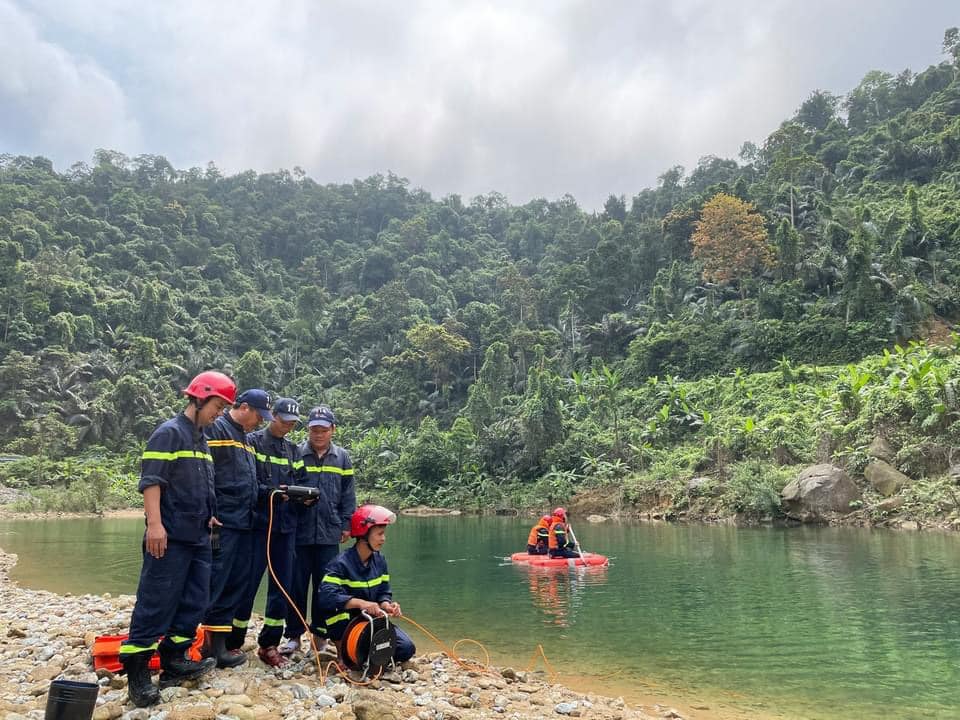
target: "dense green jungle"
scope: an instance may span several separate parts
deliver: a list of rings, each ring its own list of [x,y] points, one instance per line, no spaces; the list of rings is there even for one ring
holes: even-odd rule
[[[960,343],[951,330],[960,312],[960,33],[945,32],[942,62],[917,73],[870,72],[844,97],[816,89],[763,143],[744,142],[737,159],[706,156],[693,168],[673,167],[631,198],[611,195],[600,212],[585,210],[570,196],[515,205],[496,192],[466,200],[454,194],[437,199],[392,173],[343,184],[320,184],[300,170],[223,175],[214,164],[179,171],[159,155],[128,156],[106,149],[60,173],[45,157],[0,156],[0,483],[15,490],[17,511],[93,511],[137,505],[138,456],[153,427],[182,407],[181,387],[200,369],[223,369],[239,382],[337,410],[339,442],[350,449],[358,469],[359,496],[406,506],[425,504],[484,511],[539,508],[571,500],[574,510],[707,518],[775,519],[781,516],[781,488],[807,465],[829,461],[845,469],[864,491],[850,509],[853,522],[950,523],[960,515],[953,451],[958,439]],[[862,476],[877,442],[909,480],[885,499]]]

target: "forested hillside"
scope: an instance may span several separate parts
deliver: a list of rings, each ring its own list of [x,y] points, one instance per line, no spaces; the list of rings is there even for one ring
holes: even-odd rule
[[[744,143],[738,159],[705,156],[694,169],[672,167],[632,198],[610,196],[602,212],[587,212],[571,197],[512,205],[501,195],[435,198],[393,174],[337,185],[319,183],[299,170],[225,176],[214,166],[178,170],[161,156],[126,157],[106,149],[60,173],[44,157],[0,157],[0,451],[30,457],[3,467],[5,483],[39,485],[68,482],[95,488],[96,502],[128,493],[138,451],[154,426],[182,404],[177,391],[202,368],[226,369],[242,387],[256,386],[336,408],[342,437],[358,459],[364,491],[395,497],[402,503],[517,503],[539,496],[564,497],[585,482],[611,482],[639,494],[652,484],[665,493],[696,471],[725,482],[754,462],[774,471],[839,451],[855,467],[858,448],[881,428],[943,447],[953,426],[954,349],[893,351],[894,343],[947,334],[960,306],[960,36],[951,29],[943,41],[946,60],[917,74],[871,72],[843,98],[817,90],[762,144]],[[927,362],[940,375],[918,389],[906,380],[911,362]],[[949,465],[945,453],[920,453],[941,458],[917,471],[934,477]],[[866,395],[880,385],[909,393],[895,400]],[[892,359],[836,368],[888,349]],[[857,399],[831,412],[847,390]]]

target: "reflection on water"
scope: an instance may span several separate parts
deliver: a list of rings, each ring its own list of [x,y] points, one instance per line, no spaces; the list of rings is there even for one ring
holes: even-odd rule
[[[604,584],[607,579],[608,567],[554,568],[531,566],[525,563],[518,563],[513,566],[520,572],[526,575],[529,585],[530,595],[535,606],[541,611],[544,623],[568,628],[575,621],[577,612],[582,606],[583,594],[589,586]]]

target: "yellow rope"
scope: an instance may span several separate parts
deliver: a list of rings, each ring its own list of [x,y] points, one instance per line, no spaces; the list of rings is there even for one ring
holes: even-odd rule
[[[453,650],[456,651],[457,647],[462,643],[472,643],[478,646],[483,651],[485,659],[483,665],[484,668],[488,668],[490,664],[490,657],[488,652],[484,645],[478,641],[470,638],[462,638],[454,643]]]

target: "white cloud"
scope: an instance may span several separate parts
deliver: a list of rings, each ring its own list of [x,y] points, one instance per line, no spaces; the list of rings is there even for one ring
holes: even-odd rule
[[[31,15],[0,0],[0,9],[21,25],[19,49],[0,52],[20,58],[19,72],[0,69],[0,91],[8,98],[14,77],[30,90],[14,108],[16,132],[2,135],[64,162],[88,158],[95,147],[163,154],[179,167],[215,162],[227,172],[302,167],[320,182],[345,181],[390,169],[437,195],[499,190],[516,202],[571,193],[587,206],[598,207],[609,193],[633,195],[674,163],[692,167],[703,154],[734,156],[743,140],[761,141],[816,88],[846,92],[870,69],[921,68],[938,60],[937,48],[953,11],[949,0],[928,3],[920,14],[908,0],[892,0],[879,9],[867,0],[791,2],[776,0],[717,3],[704,0],[531,3],[421,0],[404,3],[241,0],[237,2],[128,3],[117,0],[25,0]],[[68,131],[47,111],[67,103],[78,120]]]
[[[94,147],[135,147],[138,143],[138,130],[128,111],[123,91],[109,76],[105,70],[89,58],[71,53],[41,38],[33,18],[4,0],[0,0],[0,27],[4,28],[0,48],[0,141],[5,151],[76,160],[89,158]]]

